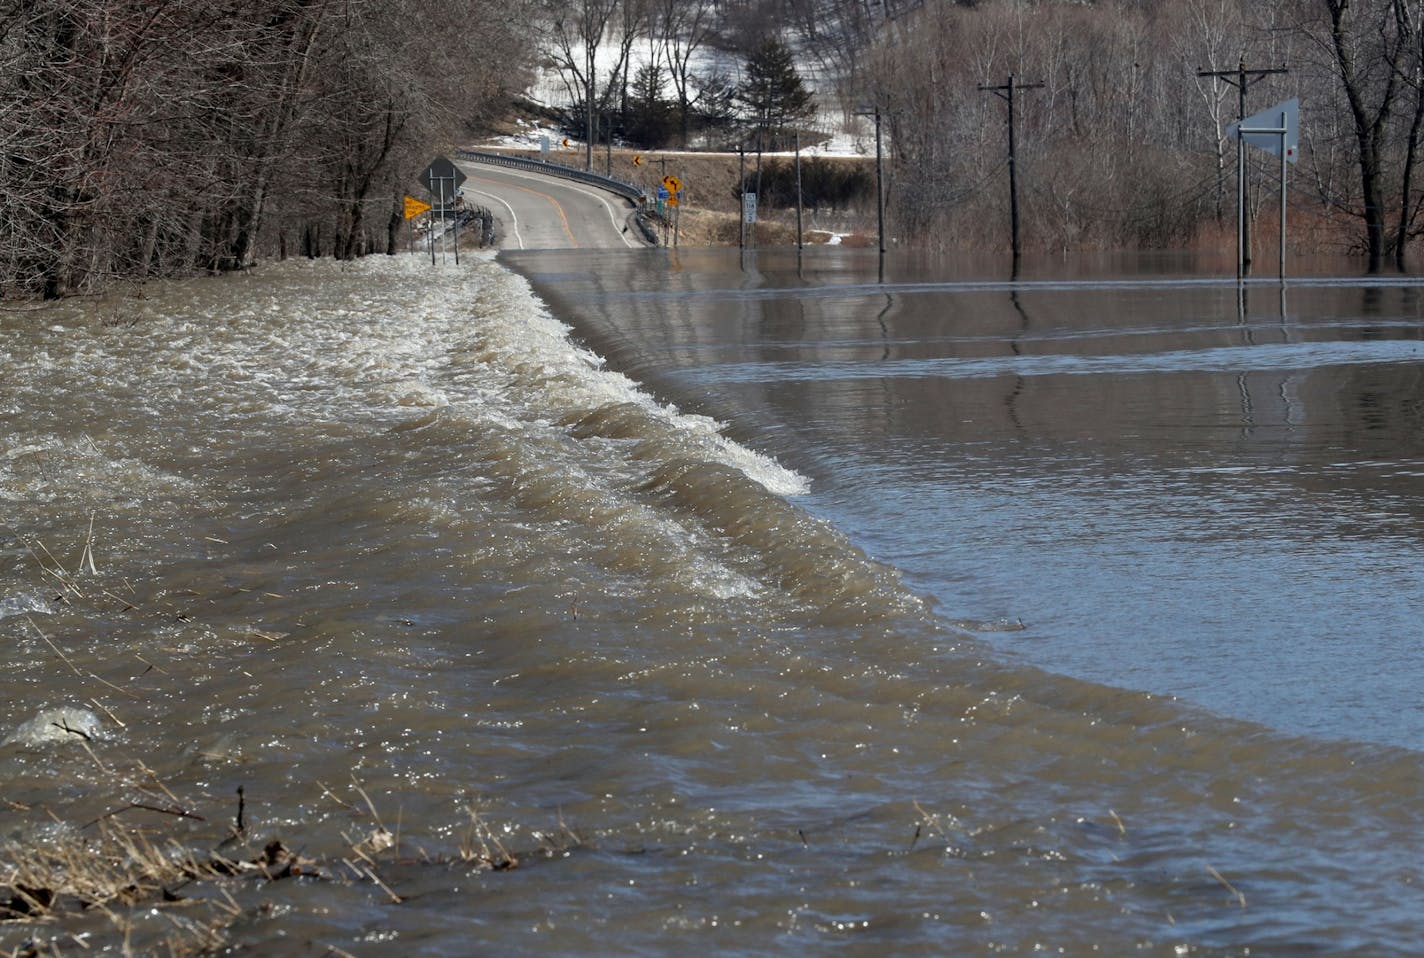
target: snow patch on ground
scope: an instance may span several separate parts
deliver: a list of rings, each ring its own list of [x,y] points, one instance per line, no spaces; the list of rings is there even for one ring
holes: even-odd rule
[[[550,157],[556,159],[559,154],[582,156],[585,149],[585,140],[576,136],[570,136],[554,127],[544,125],[537,119],[520,119],[515,121],[519,131],[487,139],[481,145],[524,150],[541,150],[547,140]],[[804,146],[801,152],[803,157],[860,158],[874,156],[874,134],[872,125],[868,133],[863,129],[843,130],[822,134],[828,137],[820,142]],[[822,131],[832,130],[843,125],[839,117],[821,113],[813,126]],[[778,152],[766,151],[763,156],[794,156],[792,151]],[[626,148],[625,144],[619,143],[615,146]],[[602,149],[604,144],[599,144],[596,149]]]
[[[868,118],[857,116],[847,118],[826,92],[831,85],[818,71],[803,64],[799,69],[808,87],[816,91],[820,110],[808,126],[826,138],[818,143],[806,143],[801,155],[811,157],[867,157],[875,154],[874,122]],[[539,119],[520,118],[515,121],[519,129],[514,133],[490,139],[484,145],[521,149],[540,149],[546,137],[552,159],[560,152],[575,154],[585,150],[585,139],[566,134],[555,127],[543,125]],[[528,99],[543,106],[557,107],[572,102],[572,94],[553,68],[541,72],[525,93]],[[700,55],[694,70],[701,74],[722,73],[739,82],[743,64],[740,58],[719,50],[705,50]],[[617,51],[615,45],[605,44],[596,50],[596,72],[600,74],[600,83],[607,83],[607,72],[616,61]],[[650,50],[639,45],[629,52],[628,76],[635,75],[640,68],[653,60]]]

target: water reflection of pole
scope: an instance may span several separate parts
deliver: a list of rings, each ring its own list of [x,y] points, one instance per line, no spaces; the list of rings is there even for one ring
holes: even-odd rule
[[[893,295],[886,292],[886,304],[876,317],[881,329],[884,346],[882,361],[889,360],[891,351],[890,340],[886,318],[895,305]]]
[[[1009,346],[1014,356],[1022,356],[1020,340],[1030,329],[1031,321],[1016,288],[1010,291],[1011,305],[1020,317],[1020,328],[1018,333],[1010,339]],[[1025,388],[1026,382],[1022,374],[1016,374],[1014,386],[1006,398],[1005,402],[1008,418],[1017,430],[1022,431],[1023,427],[1017,412],[1017,403]],[[1013,277],[1017,280],[1018,264],[1015,260]]]
[[[1240,396],[1243,427],[1243,435],[1249,436],[1254,427],[1254,411],[1247,374],[1242,373],[1237,375],[1237,385]],[[1244,342],[1248,345],[1255,345],[1248,315],[1248,296],[1246,284],[1242,278],[1238,278],[1237,289],[1237,315],[1238,325],[1241,329]]]

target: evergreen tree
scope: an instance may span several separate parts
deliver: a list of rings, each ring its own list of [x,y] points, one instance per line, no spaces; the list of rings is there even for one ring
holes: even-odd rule
[[[639,68],[633,80],[629,101],[629,107],[624,120],[625,135],[633,142],[647,149],[663,148],[671,139],[677,128],[677,118],[673,103],[664,96],[664,73],[658,63],[648,63]]]
[[[706,76],[697,75],[691,76],[691,83],[695,92],[692,98],[692,106],[699,128],[710,134],[721,134],[735,126],[737,118],[737,84],[725,73],[714,73]]]
[[[776,37],[767,37],[749,57],[744,80],[738,90],[737,99],[743,109],[743,115],[753,128],[776,137],[786,132],[787,127],[814,115],[813,95],[806,87],[795,66],[791,50]]]

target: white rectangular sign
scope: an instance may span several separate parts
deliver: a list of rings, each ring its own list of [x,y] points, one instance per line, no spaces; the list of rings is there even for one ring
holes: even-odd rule
[[[1281,156],[1283,129],[1286,159],[1293,163],[1297,160],[1299,140],[1299,100],[1294,98],[1278,104],[1226,127],[1226,136],[1235,140],[1239,133],[1242,140],[1248,144],[1276,156]]]

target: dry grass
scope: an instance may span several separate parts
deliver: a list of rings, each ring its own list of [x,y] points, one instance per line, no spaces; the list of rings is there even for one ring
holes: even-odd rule
[[[348,846],[324,858],[295,853],[278,838],[255,844],[240,828],[230,827],[228,837],[210,851],[168,829],[131,823],[114,814],[82,826],[60,825],[43,838],[0,845],[0,934],[8,927],[23,929],[29,939],[23,947],[0,955],[31,956],[67,953],[70,944],[86,940],[75,935],[76,922],[90,935],[83,947],[111,941],[122,954],[153,953],[188,957],[228,948],[230,927],[264,906],[245,906],[238,901],[243,888],[295,880],[372,886],[392,905],[401,905],[406,898],[381,875],[387,865],[471,866],[490,871],[512,871],[526,859],[556,859],[584,843],[561,819],[554,830],[532,833],[534,846],[516,852],[475,806],[468,809],[469,821],[454,855],[402,855],[400,832],[387,827],[365,789],[354,780],[350,787],[357,799],[349,800],[324,787],[327,797],[359,820],[352,833],[343,835]],[[94,934],[96,917],[109,927],[107,933]]]
[[[60,955],[99,948],[122,954],[199,955],[228,948],[231,927],[262,909],[244,890],[290,880],[373,887],[393,906],[405,899],[381,874],[390,864],[468,865],[499,872],[517,867],[523,856],[548,857],[581,843],[564,825],[547,834],[534,833],[527,851],[509,848],[510,828],[500,832],[472,809],[469,829],[457,852],[402,858],[400,826],[389,828],[371,797],[354,778],[345,799],[329,788],[324,793],[350,817],[350,834],[309,855],[294,853],[280,837],[251,835],[244,821],[245,795],[239,788],[235,805],[209,796],[187,797],[142,761],[100,746],[83,728],[63,728],[92,763],[104,790],[75,803],[67,816],[58,805],[4,801],[7,831],[25,827],[27,837],[0,842],[0,956]],[[75,558],[65,563],[40,541],[22,537],[57,609],[132,619],[141,624],[191,620],[197,593],[141,599],[129,585],[105,584],[92,521]],[[138,694],[99,675],[26,616],[27,628],[48,648],[83,700],[104,712],[118,727],[126,727],[119,717],[83,690],[97,687],[135,699]]]
[[[0,846],[0,923],[32,926],[29,944],[15,954],[59,953],[65,916],[101,916],[109,925],[125,954],[131,954],[137,926],[136,908],[160,917],[168,929],[143,933],[145,948],[176,955],[198,954],[223,944],[223,931],[243,912],[223,887],[216,898],[189,900],[178,891],[193,882],[216,879],[225,873],[219,860],[201,856],[175,842],[158,842],[145,829],[107,820],[91,835],[66,831],[42,841]]]

